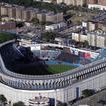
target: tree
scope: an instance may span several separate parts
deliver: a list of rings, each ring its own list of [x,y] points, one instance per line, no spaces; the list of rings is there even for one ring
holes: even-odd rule
[[[51,32],[47,32],[42,35],[43,39],[47,42],[53,42],[56,36],[56,33]]]
[[[58,100],[57,106],[67,106],[67,103],[63,103],[59,101]]]
[[[4,95],[0,95],[0,102],[4,104],[8,101],[7,100],[5,96]]]
[[[24,106],[26,105],[22,102],[20,101],[18,102],[13,104],[13,106]]]
[[[86,89],[82,91],[82,95],[85,97],[88,97],[96,93],[95,92],[95,91],[91,89]]]
[[[102,106],[106,105],[106,101],[104,100],[99,100],[98,103],[104,105]]]
[[[45,3],[41,1],[29,0],[4,0],[2,1],[10,4],[14,4],[21,5],[27,7],[33,6],[31,7],[42,9],[40,10],[44,9],[56,12],[59,11],[61,11],[62,13],[63,8],[62,8],[58,5],[57,4],[49,3],[45,2]],[[53,0],[53,1],[54,1],[55,0]]]
[[[85,47],[89,46],[88,40],[87,42],[85,39],[84,44]]]
[[[16,22],[16,27],[20,28],[24,26],[24,23],[22,22]]]
[[[36,25],[37,24],[39,24],[39,19],[35,18],[34,17],[31,21],[32,23]]]

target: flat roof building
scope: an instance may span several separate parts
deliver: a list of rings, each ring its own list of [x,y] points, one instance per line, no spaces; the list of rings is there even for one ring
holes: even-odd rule
[[[93,17],[93,19],[92,20],[88,22],[88,27],[89,31],[95,30],[98,29],[103,29],[101,30],[106,31],[106,12],[102,12],[104,13],[99,13],[97,16]]]
[[[106,0],[89,0],[87,1],[88,5],[88,8],[99,8],[101,10],[106,10]]]
[[[63,14],[62,12],[58,13],[54,13],[53,11],[44,10],[40,10],[37,8],[38,9],[34,8],[31,8],[33,7],[26,8],[22,6],[12,5],[0,4],[0,16],[3,17],[1,16],[6,16],[7,18],[7,15],[10,19],[10,20],[12,19],[18,21],[30,21],[34,18],[36,18],[41,22],[48,22],[57,23],[63,21]]]

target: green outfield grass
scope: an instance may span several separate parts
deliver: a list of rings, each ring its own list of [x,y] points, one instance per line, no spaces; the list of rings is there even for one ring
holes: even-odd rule
[[[53,74],[61,73],[66,71],[71,70],[77,67],[67,65],[59,64],[57,65],[49,65],[47,70]]]
[[[0,31],[0,43],[10,40],[14,39],[16,37],[12,34],[6,33],[1,33]]]

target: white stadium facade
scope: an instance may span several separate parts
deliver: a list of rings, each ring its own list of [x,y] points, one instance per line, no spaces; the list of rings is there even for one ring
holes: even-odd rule
[[[100,58],[101,56],[99,55],[98,57],[101,59],[98,59],[95,61],[85,65],[83,65],[79,67],[69,71],[61,73],[50,75],[24,75],[16,73],[13,72],[7,69],[2,58],[1,52],[0,54],[0,92],[2,95],[3,93],[9,102],[10,100],[12,104],[13,103],[20,101],[24,102],[27,106],[29,105],[33,106],[34,103],[31,103],[30,99],[31,100],[35,99],[37,97],[53,98],[55,101],[56,104],[56,101],[67,102],[75,99],[80,97],[82,95],[82,91],[86,89],[93,89],[97,91],[102,89],[105,88],[106,84],[106,59],[104,58]],[[6,42],[0,45],[0,48],[9,43],[14,42],[12,41],[8,41],[10,42]],[[58,45],[54,45],[57,46],[62,47],[64,46]],[[34,48],[34,44],[33,46],[32,50]],[[37,46],[36,46],[36,47],[40,48]],[[45,106],[45,104],[42,105]],[[37,45],[36,43],[35,45]],[[43,45],[42,43],[41,45]]]

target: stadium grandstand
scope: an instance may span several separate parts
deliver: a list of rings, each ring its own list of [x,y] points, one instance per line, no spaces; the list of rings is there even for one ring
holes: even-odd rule
[[[26,44],[22,45],[22,42],[15,42],[13,39],[12,41],[8,41],[1,44],[0,47],[0,90],[2,94],[5,94],[6,98],[13,103],[19,101],[24,101],[26,105],[30,105],[32,106],[36,104],[36,100],[33,98],[38,98],[39,102],[43,99],[47,101],[43,104],[50,104],[49,100],[53,100],[53,103],[56,104],[59,102],[63,103],[72,100],[80,98],[82,95],[82,91],[86,89],[93,89],[96,91],[102,90],[105,87],[106,83],[106,77],[105,79],[106,73],[106,49],[102,48],[99,52],[94,51],[84,50],[67,46],[60,45],[54,44]],[[60,66],[61,67],[59,72],[55,72],[58,71]],[[56,70],[51,70],[54,69]]]

